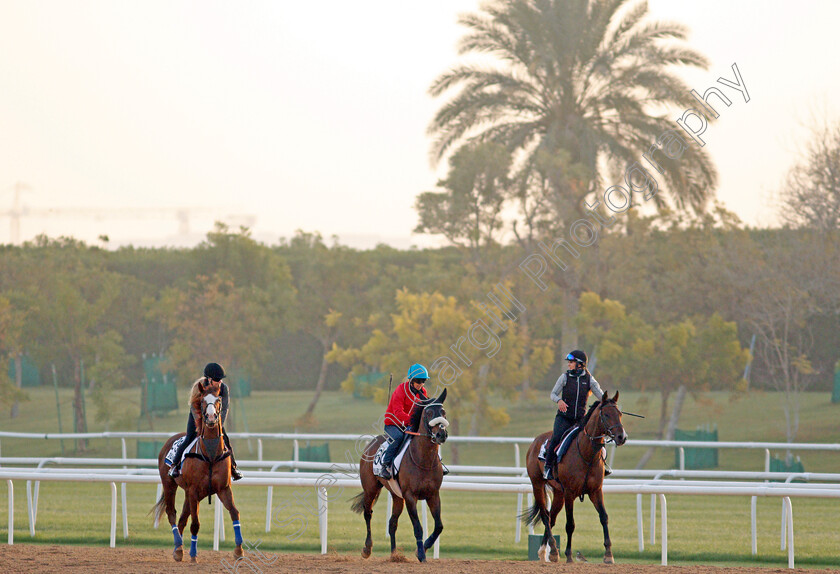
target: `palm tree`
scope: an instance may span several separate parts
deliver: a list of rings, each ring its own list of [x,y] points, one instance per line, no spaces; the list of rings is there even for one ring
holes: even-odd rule
[[[626,0],[516,0],[485,4],[478,14],[461,15],[459,22],[470,30],[459,42],[459,53],[472,58],[437,77],[429,91],[436,98],[452,89],[457,91],[437,112],[428,130],[435,138],[432,156],[437,163],[451,150],[476,141],[498,141],[517,154],[524,173],[540,171],[547,179],[553,221],[568,221],[570,211],[580,209],[581,198],[596,191],[609,178],[620,178],[627,165],[640,159],[661,133],[674,128],[674,115],[696,105],[687,86],[674,73],[674,66],[708,67],[706,58],[683,44],[688,29],[680,24],[649,21],[647,2],[630,3]],[[669,203],[677,209],[702,212],[716,184],[717,172],[703,149],[690,144],[681,159],[669,160],[661,153],[664,184],[669,194],[658,193],[654,199],[660,207]]]

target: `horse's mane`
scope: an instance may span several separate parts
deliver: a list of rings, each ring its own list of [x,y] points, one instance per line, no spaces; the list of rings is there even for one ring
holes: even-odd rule
[[[579,426],[584,427],[588,422],[592,414],[597,407],[603,403],[599,399],[592,404],[587,412],[584,416]],[[609,403],[615,403],[614,399],[608,399],[605,401],[603,401],[604,406]]]
[[[584,416],[580,424],[581,427],[585,427],[591,417],[591,416],[594,411],[601,403],[601,401],[595,401],[590,407],[586,414]]]
[[[428,401],[417,402],[412,410],[410,424],[409,426],[412,431],[416,432],[420,429],[420,424],[423,412],[423,408]]]

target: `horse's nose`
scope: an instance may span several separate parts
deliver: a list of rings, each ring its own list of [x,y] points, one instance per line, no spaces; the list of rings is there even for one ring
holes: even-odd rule
[[[619,435],[616,440],[617,445],[620,446],[624,444],[627,440],[628,436],[626,432],[622,431]]]

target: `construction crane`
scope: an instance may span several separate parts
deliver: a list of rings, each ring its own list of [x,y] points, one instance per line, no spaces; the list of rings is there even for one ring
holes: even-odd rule
[[[30,208],[21,204],[21,192],[31,191],[31,187],[18,181],[13,187],[14,195],[11,210],[0,211],[0,217],[10,217],[10,240],[13,245],[20,245],[20,222],[23,217],[92,217],[98,220],[109,219],[160,219],[174,216],[178,223],[178,233],[185,236],[190,232],[189,223],[190,215],[196,215],[200,213],[220,213],[220,209],[201,207],[158,207],[136,208],[97,208],[75,207],[40,208]],[[238,225],[252,227],[256,221],[256,217],[252,215],[229,215],[222,219],[231,220]]]

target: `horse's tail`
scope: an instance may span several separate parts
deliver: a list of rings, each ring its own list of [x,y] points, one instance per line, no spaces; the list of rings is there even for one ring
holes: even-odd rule
[[[162,493],[159,499],[155,505],[151,508],[147,516],[153,512],[154,512],[155,520],[158,521],[165,508],[165,494]]]
[[[526,525],[529,526],[536,525],[540,521],[541,517],[541,511],[535,502],[534,504],[529,507],[529,508],[519,515],[519,519]]]
[[[357,514],[361,514],[365,511],[364,504],[364,497],[365,493],[362,492],[352,498],[351,499],[351,510]]]

